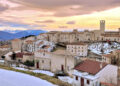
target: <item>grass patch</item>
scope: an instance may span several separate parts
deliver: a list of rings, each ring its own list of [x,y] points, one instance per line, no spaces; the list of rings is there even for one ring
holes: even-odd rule
[[[9,70],[17,72],[19,72],[27,74],[40,78],[44,80],[48,80],[47,81],[57,85],[60,86],[73,86],[69,84],[61,81],[61,80],[58,79],[44,74],[31,72],[32,71],[25,71],[16,69],[9,67],[0,65],[0,68],[3,69]]]

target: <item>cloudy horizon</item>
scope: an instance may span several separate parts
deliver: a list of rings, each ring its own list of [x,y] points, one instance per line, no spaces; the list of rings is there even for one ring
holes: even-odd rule
[[[99,21],[101,20],[105,20],[106,22],[106,30],[117,30],[120,26],[120,0],[78,0],[0,0],[0,30],[21,30],[38,29],[50,31],[56,30],[60,30],[65,31],[63,30],[81,29],[87,29],[92,30],[99,29]]]

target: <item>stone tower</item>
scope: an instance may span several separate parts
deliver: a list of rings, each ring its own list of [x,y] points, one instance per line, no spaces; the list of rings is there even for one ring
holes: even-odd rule
[[[100,20],[100,30],[101,34],[105,32],[105,20]]]

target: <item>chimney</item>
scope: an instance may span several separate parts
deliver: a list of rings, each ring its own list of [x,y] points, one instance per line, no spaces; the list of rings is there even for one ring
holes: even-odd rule
[[[101,62],[100,64],[100,69],[104,68],[103,67],[103,64]]]

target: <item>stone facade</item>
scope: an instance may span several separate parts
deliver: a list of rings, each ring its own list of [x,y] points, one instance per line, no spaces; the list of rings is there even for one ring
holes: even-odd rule
[[[83,41],[84,42],[88,41],[86,42],[95,41],[107,41],[107,40],[120,42],[120,30],[115,32],[105,32],[105,20],[100,20],[100,30],[96,30],[90,31],[86,30],[82,32],[77,31],[77,29],[75,29],[71,32],[65,32],[57,31],[53,31],[46,33],[47,40],[55,43],[61,43],[59,42],[66,43],[79,42]],[[43,34],[40,34],[39,37],[43,36]]]
[[[84,43],[71,43],[67,45],[67,51],[68,51],[77,56],[87,56],[88,52],[88,45]]]
[[[51,72],[63,71],[69,74],[70,75],[72,75],[73,70],[72,69],[74,68],[75,64],[74,57],[70,55],[65,55],[65,53],[63,53],[64,51],[59,50],[55,52],[47,52],[41,51],[35,52],[35,68],[39,69],[48,70],[53,71]]]
[[[20,39],[16,39],[12,40],[12,50],[15,51],[21,51],[22,47],[22,40]]]

